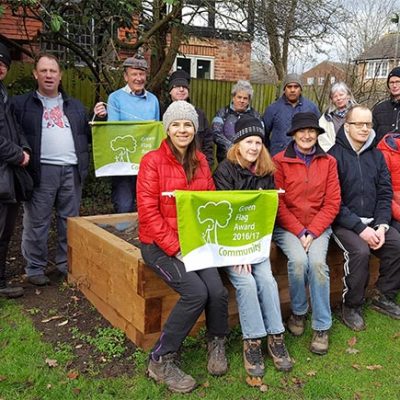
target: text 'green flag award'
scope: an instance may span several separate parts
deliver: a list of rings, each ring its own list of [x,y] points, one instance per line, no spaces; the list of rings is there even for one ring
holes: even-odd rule
[[[187,271],[199,270],[204,268],[257,263],[264,261],[269,257],[271,239],[278,206],[278,194],[276,190],[255,190],[248,191],[175,191],[177,209],[179,238],[183,260]]]
[[[119,121],[99,122],[97,121],[92,123],[92,138],[95,173],[96,177],[109,176],[116,176],[137,175],[139,168],[139,164],[143,155],[150,151],[158,148],[165,135],[163,128],[162,123],[157,121],[142,121],[138,122],[124,121]]]

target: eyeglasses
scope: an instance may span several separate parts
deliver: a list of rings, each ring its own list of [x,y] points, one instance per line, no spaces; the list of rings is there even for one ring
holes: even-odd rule
[[[396,86],[400,85],[400,80],[396,80],[398,81],[390,81],[388,85],[391,86]]]
[[[373,123],[371,122],[347,122],[348,124],[353,125],[357,128],[361,129],[362,128],[365,126],[369,129],[371,129],[373,125]]]

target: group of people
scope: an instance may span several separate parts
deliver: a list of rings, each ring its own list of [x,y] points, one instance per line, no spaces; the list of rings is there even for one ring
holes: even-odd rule
[[[285,344],[278,288],[268,257],[260,264],[248,264],[186,272],[180,249],[175,198],[161,193],[179,190],[241,190],[282,189],[273,239],[287,257],[291,312],[286,328],[295,336],[303,335],[310,312],[312,333],[309,350],[320,355],[328,353],[331,324],[329,267],[326,260],[331,235],[344,253],[344,288],[341,314],[344,324],[356,331],[366,329],[362,312],[369,276],[369,258],[372,253],[380,259],[380,273],[371,300],[373,309],[400,320],[400,307],[394,299],[400,290],[400,135],[398,131],[400,105],[400,67],[393,68],[388,77],[389,99],[378,104],[372,112],[364,105],[357,105],[348,87],[341,82],[332,85],[329,108],[321,116],[316,105],[302,96],[302,84],[299,75],[290,74],[284,79],[282,96],[267,108],[262,116],[250,106],[254,91],[248,81],[239,81],[233,86],[231,103],[219,110],[209,126],[205,113],[190,103],[190,78],[184,71],[176,71],[168,79],[170,102],[161,107],[156,97],[145,89],[148,65],[143,58],[129,57],[123,64],[126,86],[111,94],[107,103],[97,103],[93,111],[98,117],[113,120],[162,120],[167,137],[158,148],[143,156],[137,177],[112,177],[112,201],[116,212],[138,211],[141,251],[145,264],[181,296],[163,326],[160,337],[150,353],[147,370],[149,376],[176,392],[189,392],[196,387],[195,379],[181,370],[179,360],[180,346],[204,310],[206,314],[208,370],[211,375],[224,375],[229,368],[224,346],[228,333],[228,295],[219,273],[225,273],[235,289],[243,338],[243,360],[248,376],[261,378],[265,369],[262,340],[266,338],[266,350],[278,371],[291,371],[293,363]],[[0,83],[0,163],[9,167],[27,168],[34,181],[32,198],[24,202],[22,249],[28,281],[35,285],[47,285],[47,240],[54,206],[56,210],[58,237],[56,265],[61,274],[67,273],[66,218],[78,214],[83,183],[89,167],[89,124],[84,108],[79,101],[68,96],[60,86],[62,73],[58,60],[50,54],[41,54],[36,60],[33,73],[37,83],[37,90],[9,99],[4,84]],[[14,192],[6,201],[0,196],[0,294],[9,297],[22,296],[22,288],[8,287],[5,277],[6,253],[18,212],[18,199]],[[0,43],[0,81],[4,80],[11,63],[10,52]],[[216,146],[218,165],[214,166],[214,142]]]

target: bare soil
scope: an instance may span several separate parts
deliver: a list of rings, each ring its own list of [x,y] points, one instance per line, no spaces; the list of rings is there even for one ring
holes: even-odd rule
[[[10,245],[7,261],[7,278],[11,285],[20,285],[24,287],[24,296],[14,301],[22,306],[23,311],[31,318],[35,327],[42,335],[43,340],[50,343],[57,349],[70,349],[73,354],[73,359],[67,366],[69,370],[73,370],[80,374],[87,374],[100,377],[109,377],[133,374],[135,368],[130,356],[135,352],[135,346],[128,338],[123,343],[126,349],[120,357],[111,357],[99,351],[95,346],[88,343],[82,337],[95,337],[99,328],[112,327],[96,310],[76,287],[68,285],[64,277],[59,274],[53,263],[56,243],[56,235],[53,227],[49,236],[49,263],[46,274],[51,280],[51,284],[44,287],[38,287],[27,283],[24,271],[25,263],[20,250],[22,227],[22,217],[20,216]]]

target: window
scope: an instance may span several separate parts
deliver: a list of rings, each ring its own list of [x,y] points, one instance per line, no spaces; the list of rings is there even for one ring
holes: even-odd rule
[[[213,58],[190,56],[188,57],[176,57],[175,68],[177,70],[182,69],[189,73],[191,77],[203,79],[214,79],[214,60]]]
[[[331,76],[330,79],[330,83],[333,84],[334,84],[336,80],[335,76]]]
[[[318,85],[322,86],[323,85],[325,81],[325,77],[318,77]]]
[[[371,61],[367,63],[367,68],[366,77],[367,79],[382,78],[386,78],[388,74],[388,61]]]
[[[314,77],[308,77],[307,80],[307,85],[313,85],[314,83]]]
[[[95,46],[94,20],[89,20],[88,24],[84,26],[78,23],[68,21],[77,21],[76,15],[76,11],[72,9],[67,9],[63,16],[66,21],[64,32],[68,39],[70,39],[89,53],[93,54]],[[42,43],[42,49],[55,55],[62,62],[68,61],[69,52],[65,47],[52,42]],[[76,65],[84,65],[83,61],[77,57],[74,61]]]

